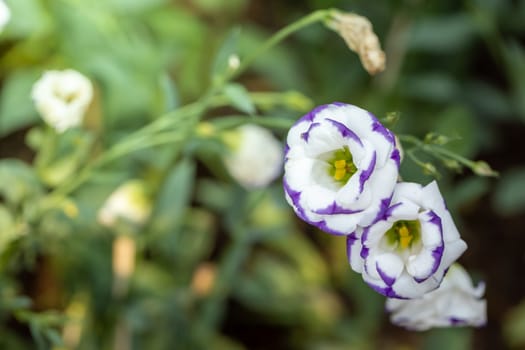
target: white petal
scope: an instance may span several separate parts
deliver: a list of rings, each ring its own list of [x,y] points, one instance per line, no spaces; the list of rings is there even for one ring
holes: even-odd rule
[[[353,234],[347,237],[347,255],[351,266],[354,271],[358,273],[361,273],[363,269],[363,261],[360,255],[361,250],[362,246],[359,234]],[[357,231],[361,230],[361,228],[358,228]]]
[[[467,244],[463,240],[459,239],[458,240],[451,242],[446,243],[441,265],[445,267],[448,267],[460,257],[467,248]]]
[[[369,226],[376,218],[378,213],[383,199],[391,197],[393,189],[397,180],[398,169],[394,162],[392,161],[386,164],[383,168],[375,170],[371,177],[365,186],[365,190],[371,190],[372,201],[366,211],[360,224],[363,226]]]
[[[392,227],[392,223],[385,221],[380,221],[375,224],[367,228],[368,234],[367,232],[365,245],[368,247],[374,247],[378,245],[383,237],[386,231],[390,229]]]
[[[376,267],[380,276],[387,285],[392,285],[399,277],[403,271],[404,267],[404,263],[403,262],[398,255],[391,253],[386,253],[377,256],[376,261]]]
[[[313,166],[315,161],[311,159],[307,158],[303,158],[299,159],[292,159],[287,161],[285,165],[285,174],[286,180],[289,186],[296,191],[300,191],[307,186],[312,182],[311,175]]]
[[[332,230],[340,234],[346,235],[354,231],[360,218],[359,214],[348,215],[342,214],[337,215],[328,215],[323,217],[327,227]]]
[[[412,201],[402,198],[400,202],[398,197],[398,201],[390,205],[394,208],[390,212],[392,217],[386,219],[392,222],[402,220],[417,220],[420,207]]]
[[[431,250],[423,249],[420,253],[414,256],[410,256],[407,265],[407,270],[410,275],[419,280],[427,278],[431,272],[436,263],[436,259],[433,255]]]
[[[443,245],[443,239],[441,230],[441,226],[434,222],[429,221],[428,211],[424,211],[419,214],[419,220],[421,227],[421,233],[422,233],[421,237],[423,245],[428,248],[435,247]],[[442,222],[440,220],[436,220],[439,222]]]
[[[430,290],[434,289],[436,287],[429,284],[424,284],[415,282],[412,276],[407,273],[405,273],[400,276],[396,282],[393,287],[396,294],[405,298],[410,299],[419,298],[421,297]]]
[[[290,150],[294,148],[301,149],[304,145],[304,141],[301,135],[309,128],[310,122],[305,120],[297,122],[293,127],[289,129],[287,136],[287,143],[290,149]]]
[[[406,182],[401,182],[396,184],[392,200],[393,203],[401,202],[407,200],[417,204],[420,206],[422,205],[422,191],[421,193],[422,186],[418,184],[414,183]]]
[[[305,189],[302,194],[302,199],[301,203],[304,203],[306,207],[313,211],[323,209],[331,205],[334,201],[334,192],[320,185],[312,184]]]
[[[338,133],[336,128],[332,125],[328,123],[323,123],[318,126],[311,129],[308,140],[305,144],[305,155],[309,157],[314,158],[326,153],[341,149],[346,145],[346,141],[340,133]]]

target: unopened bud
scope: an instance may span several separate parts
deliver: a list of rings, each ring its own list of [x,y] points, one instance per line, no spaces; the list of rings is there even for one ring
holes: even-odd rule
[[[457,161],[453,159],[445,159],[441,162],[443,162],[443,165],[449,169],[459,172],[461,172],[462,168],[461,164]]]
[[[432,132],[426,135],[424,141],[425,143],[429,144],[444,145],[450,142],[451,139],[447,136]]]
[[[237,70],[239,68],[240,64],[240,59],[238,55],[237,54],[233,54],[229,56],[228,61],[228,68],[233,71]]]
[[[439,174],[435,166],[431,163],[430,163],[426,162],[428,163],[423,163],[422,167],[423,169],[423,173],[428,174],[426,175],[438,176]]]
[[[477,161],[472,168],[472,171],[476,174],[482,176],[490,176],[495,177],[499,176],[499,173],[491,168],[489,164],[484,161]]]

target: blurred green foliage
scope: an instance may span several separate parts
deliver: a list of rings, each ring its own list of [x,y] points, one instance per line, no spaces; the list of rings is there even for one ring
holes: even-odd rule
[[[335,7],[369,17],[387,54],[387,71],[372,79],[339,37],[319,24],[306,28],[256,59],[250,69],[229,85],[206,118],[218,133],[248,120],[268,126],[282,139],[288,126],[313,105],[342,101],[357,104],[383,118],[390,112],[400,112],[393,131],[423,138],[430,130],[451,140],[443,147],[469,159],[493,152],[504,143],[495,133],[500,124],[525,122],[525,49],[522,43],[525,1],[496,0],[442,1],[310,1],[294,2],[234,0],[155,1],[126,0],[6,0],[13,15],[0,38],[0,148],[10,158],[0,159],[0,349],[12,349],[452,349],[483,348],[470,330],[456,329],[414,334],[388,325],[383,308],[384,301],[351,272],[346,260],[343,241],[298,223],[285,201],[278,181],[266,190],[246,191],[232,181],[220,160],[225,148],[217,139],[195,136],[191,117],[172,125],[174,133],[165,135],[167,145],[149,147],[136,143],[137,151],[103,165],[84,182],[83,169],[101,153],[142,127],[203,96],[212,84],[225,77],[232,52],[242,59],[257,50],[276,30],[316,9]],[[119,298],[112,292],[112,245],[118,233],[97,224],[97,211],[119,183],[132,178],[144,178],[154,203],[150,220],[134,232],[137,259],[128,294]],[[69,131],[57,138],[44,127],[31,102],[31,87],[44,70],[74,68],[95,81],[96,95],[83,129]],[[436,168],[441,174],[442,189],[453,211],[485,197],[491,180],[471,177],[466,170],[460,178],[450,168],[461,171],[459,166],[418,153],[419,160]],[[494,196],[494,206],[503,214],[524,213],[524,168],[504,170]],[[523,318],[517,310],[506,326],[509,344],[523,344]],[[427,182],[431,179],[415,162],[404,161],[401,174],[405,180]],[[78,177],[83,183],[70,192],[49,203],[47,194]],[[14,135],[24,134],[26,143],[10,141]]]

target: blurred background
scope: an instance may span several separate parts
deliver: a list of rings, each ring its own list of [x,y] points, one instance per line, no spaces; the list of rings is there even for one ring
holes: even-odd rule
[[[165,0],[6,0],[12,15],[0,38],[0,349],[520,349],[525,348],[525,160],[523,149],[525,128],[525,0],[389,1]],[[387,55],[387,70],[371,78],[339,36],[319,23],[304,29],[260,57],[237,81],[253,92],[295,92],[307,96],[316,105],[338,101],[356,104],[382,118],[392,112],[400,113],[393,132],[423,137],[432,130],[453,140],[445,146],[467,158],[485,160],[501,174],[497,179],[474,176],[469,170],[453,171],[436,162],[439,184],[458,227],[469,248],[459,260],[476,280],[487,282],[488,322],[485,327],[410,332],[390,324],[384,309],[384,298],[369,289],[347,264],[344,239],[326,234],[297,220],[285,202],[279,178],[266,190],[246,191],[226,174],[214,144],[192,142],[175,159],[170,148],[142,150],[105,168],[70,196],[74,210],[56,210],[37,220],[31,220],[31,204],[77,170],[88,157],[165,112],[198,99],[209,86],[214,57],[232,28],[239,28],[239,54],[241,59],[282,27],[315,10],[332,7],[369,17]],[[57,162],[39,162],[39,132],[43,125],[31,101],[31,87],[45,69],[76,68],[94,81],[96,96],[88,114],[85,129],[60,140],[65,155],[57,154]],[[136,243],[136,267],[124,294],[115,294],[111,259],[116,233],[96,222],[97,211],[117,185],[129,178],[143,178],[151,189],[152,212],[149,220],[132,234]],[[300,98],[301,103],[272,108],[269,115],[296,120],[313,105]],[[401,173],[404,180],[428,183],[434,178],[409,159],[404,160]],[[230,112],[231,106],[214,110],[207,117],[216,119]],[[287,130],[275,129],[274,134],[282,141]]]

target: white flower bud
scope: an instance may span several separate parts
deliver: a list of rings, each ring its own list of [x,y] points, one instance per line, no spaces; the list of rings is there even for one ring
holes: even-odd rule
[[[32,97],[36,108],[45,122],[59,132],[63,132],[67,129],[81,125],[83,119],[86,111],[93,98],[93,88],[89,79],[75,70],[68,69],[61,71],[47,71],[43,75],[33,86],[32,91]]]
[[[11,17],[11,12],[9,8],[5,3],[5,2],[0,0],[0,31],[1,33],[9,21]]]
[[[244,187],[248,189],[260,188],[266,186],[272,181],[281,173],[283,158],[283,153],[281,144],[269,131],[262,127],[255,125],[244,125],[236,129],[234,134],[235,138],[234,141],[230,136],[230,142],[231,151],[224,159],[226,166],[232,177],[236,180]]]
[[[151,211],[151,204],[146,194],[144,184],[138,180],[132,180],[123,184],[112,193],[98,212],[98,220],[100,224],[109,227],[113,227],[121,220],[137,225],[143,224],[149,216]]]

